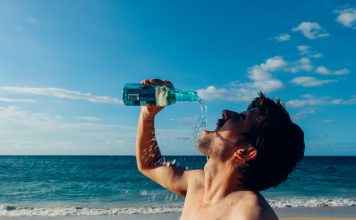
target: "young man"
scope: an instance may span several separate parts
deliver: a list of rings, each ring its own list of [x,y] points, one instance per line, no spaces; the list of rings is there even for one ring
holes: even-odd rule
[[[198,220],[220,219],[233,220],[274,220],[278,219],[273,210],[259,192],[260,191],[277,185],[284,181],[304,155],[304,135],[302,130],[292,122],[284,107],[280,102],[268,99],[261,92],[258,98],[254,99],[246,111],[239,113],[227,110],[222,111],[222,118],[218,120],[216,131],[203,131],[201,139],[196,144],[197,149],[209,158],[203,170],[185,170],[175,166],[165,166],[156,141],[154,123],[155,116],[163,108],[150,105],[142,107],[138,125],[137,138],[136,158],[139,171],[162,186],[171,191],[185,197],[185,201],[180,220],[187,220],[191,219]],[[154,79],[141,81],[145,84],[165,84],[173,86],[170,82]]]

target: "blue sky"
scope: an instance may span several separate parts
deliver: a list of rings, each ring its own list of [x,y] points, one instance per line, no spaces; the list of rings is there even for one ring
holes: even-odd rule
[[[241,1],[78,1],[36,1],[2,0],[0,10],[0,154],[66,154],[134,155],[135,135],[139,108],[123,106],[121,99],[123,85],[128,82],[138,82],[146,78],[169,79],[178,89],[198,90],[200,95],[205,98],[208,106],[208,129],[213,129],[224,108],[242,112],[258,91],[264,91],[269,97],[282,99],[295,122],[305,130],[306,155],[356,155],[356,88],[356,6],[354,1]],[[199,103],[179,103],[168,107],[157,116],[157,130],[160,147],[164,155],[197,155],[192,139],[192,129],[200,114]]]

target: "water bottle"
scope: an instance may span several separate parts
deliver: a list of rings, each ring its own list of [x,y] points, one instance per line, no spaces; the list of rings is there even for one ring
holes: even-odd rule
[[[193,91],[189,91],[179,90],[166,85],[160,84],[145,84],[145,85],[137,83],[128,83],[124,85],[123,94],[123,101],[125,105],[130,106],[143,106],[151,103],[157,106],[161,106],[162,107],[182,101],[198,101],[199,99],[197,92]]]

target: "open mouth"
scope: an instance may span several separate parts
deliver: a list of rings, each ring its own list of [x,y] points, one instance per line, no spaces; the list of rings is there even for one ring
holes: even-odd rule
[[[242,114],[237,114],[239,113],[232,115],[234,116],[227,117],[223,116],[223,118],[219,119],[218,120],[216,124],[217,125],[216,130],[219,130],[227,121],[232,119],[235,120],[244,120],[245,116]]]
[[[215,124],[217,125],[216,130],[220,129],[225,123],[227,121],[223,119],[218,119],[217,123]]]

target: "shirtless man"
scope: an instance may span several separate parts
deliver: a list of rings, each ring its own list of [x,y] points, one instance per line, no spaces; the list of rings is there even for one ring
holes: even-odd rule
[[[172,192],[185,197],[185,201],[180,220],[274,220],[278,218],[271,207],[259,192],[260,191],[275,186],[284,181],[304,155],[304,135],[302,130],[290,120],[288,113],[280,102],[269,99],[260,92],[260,96],[254,99],[246,111],[239,113],[227,110],[222,111],[222,118],[218,120],[216,131],[203,131],[201,139],[197,142],[196,147],[201,153],[209,158],[203,170],[187,170],[174,166],[165,166],[156,141],[155,134],[154,120],[156,115],[163,108],[152,105],[142,106],[138,125],[136,155],[138,169],[146,176]],[[163,81],[156,79],[142,80],[143,84],[164,84],[174,87],[169,81]]]

